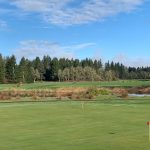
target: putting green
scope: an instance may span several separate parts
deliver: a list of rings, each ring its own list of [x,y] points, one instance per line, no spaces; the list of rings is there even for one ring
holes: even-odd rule
[[[34,103],[24,102],[26,103],[0,103],[0,150],[58,150],[149,150],[150,144],[148,140],[148,127],[145,123],[150,120],[150,104],[137,104],[129,103],[124,102],[123,104],[116,102],[110,104],[98,102],[85,102],[84,105],[80,102],[56,102]]]

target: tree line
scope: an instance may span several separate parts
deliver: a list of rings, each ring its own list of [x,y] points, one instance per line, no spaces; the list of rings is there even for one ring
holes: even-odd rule
[[[31,83],[37,81],[110,81],[120,79],[150,79],[150,67],[137,67],[139,68],[131,67],[127,67],[120,63],[110,62],[102,63],[101,59],[97,60],[93,60],[88,58],[81,60],[77,59],[57,58],[56,57],[52,58],[49,56],[45,56],[41,59],[38,57],[32,60],[22,57],[20,61],[17,63],[15,55],[4,57],[0,54],[0,83]]]

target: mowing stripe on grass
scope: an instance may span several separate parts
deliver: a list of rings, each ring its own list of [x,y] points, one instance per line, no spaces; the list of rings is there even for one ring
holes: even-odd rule
[[[13,107],[17,107],[28,106],[35,105],[32,103],[33,104],[29,103],[27,104],[23,103],[19,103],[21,104],[7,104],[3,105],[5,104],[0,105],[0,108],[4,108]]]

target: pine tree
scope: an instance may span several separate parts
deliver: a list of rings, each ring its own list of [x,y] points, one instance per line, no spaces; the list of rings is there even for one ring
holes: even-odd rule
[[[44,56],[42,60],[43,66],[44,66],[44,70],[50,69],[51,58],[48,56]]]
[[[14,55],[10,56],[12,57],[7,57],[6,60],[5,71],[6,75],[6,79],[7,81],[12,83],[16,82],[16,59]]]
[[[4,83],[5,81],[5,62],[1,54],[0,55],[0,83]]]
[[[48,56],[44,56],[42,61],[44,69],[43,73],[44,71],[43,76],[45,81],[50,81],[50,77],[51,67],[51,58]]]
[[[58,72],[60,65],[59,67],[59,62],[57,58],[56,57],[52,59],[51,64],[50,78],[51,80],[56,81],[58,80]]]
[[[40,75],[40,80],[42,81],[44,78],[43,73],[44,75],[44,65],[40,59],[41,58],[37,57],[36,58],[33,62],[34,69],[36,70],[37,69]]]
[[[24,57],[22,58],[21,59],[19,65],[18,64],[16,71],[17,69],[16,74],[17,78],[17,82],[24,82],[22,83],[26,82],[26,75],[28,70],[27,66],[28,60],[27,61]]]
[[[28,62],[27,66],[28,70],[26,76],[26,81],[27,83],[31,83],[35,82],[35,71],[33,67],[32,68],[32,63],[30,62]]]

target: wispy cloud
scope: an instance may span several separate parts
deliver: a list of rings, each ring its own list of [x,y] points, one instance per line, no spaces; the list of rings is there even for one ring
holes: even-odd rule
[[[150,60],[147,58],[137,57],[131,58],[133,57],[128,57],[127,55],[123,54],[119,54],[112,59],[112,60],[116,62],[119,62],[127,66],[138,67],[143,67],[141,66],[145,67],[150,66]]]
[[[135,9],[145,1],[143,0],[83,0],[79,1],[75,0],[34,0],[12,0],[11,2],[6,0],[9,4],[14,6],[18,8],[18,9],[27,13],[36,13],[41,15],[45,21],[46,21],[52,24],[61,25],[66,25],[83,24],[93,22],[101,21],[106,18],[121,13],[127,13],[132,11]]]
[[[94,46],[96,44],[94,43],[81,43],[83,44],[78,44],[69,46],[65,46],[62,48],[68,50],[66,49],[70,50],[68,49],[78,50],[83,49],[90,46]]]
[[[6,29],[8,27],[7,23],[3,20],[0,20],[0,30]]]
[[[17,56],[18,60],[19,59],[24,56],[25,57],[31,59],[35,58],[36,56],[40,56],[41,58],[45,55],[48,55],[52,57],[59,57],[57,58],[63,57],[68,58],[72,58],[76,56],[76,52],[85,48],[90,47],[94,45],[94,43],[84,43],[73,45],[66,46],[62,46],[62,45],[56,42],[40,41],[32,40],[28,40],[26,41],[22,41],[20,42],[20,46],[14,50],[14,52]]]

